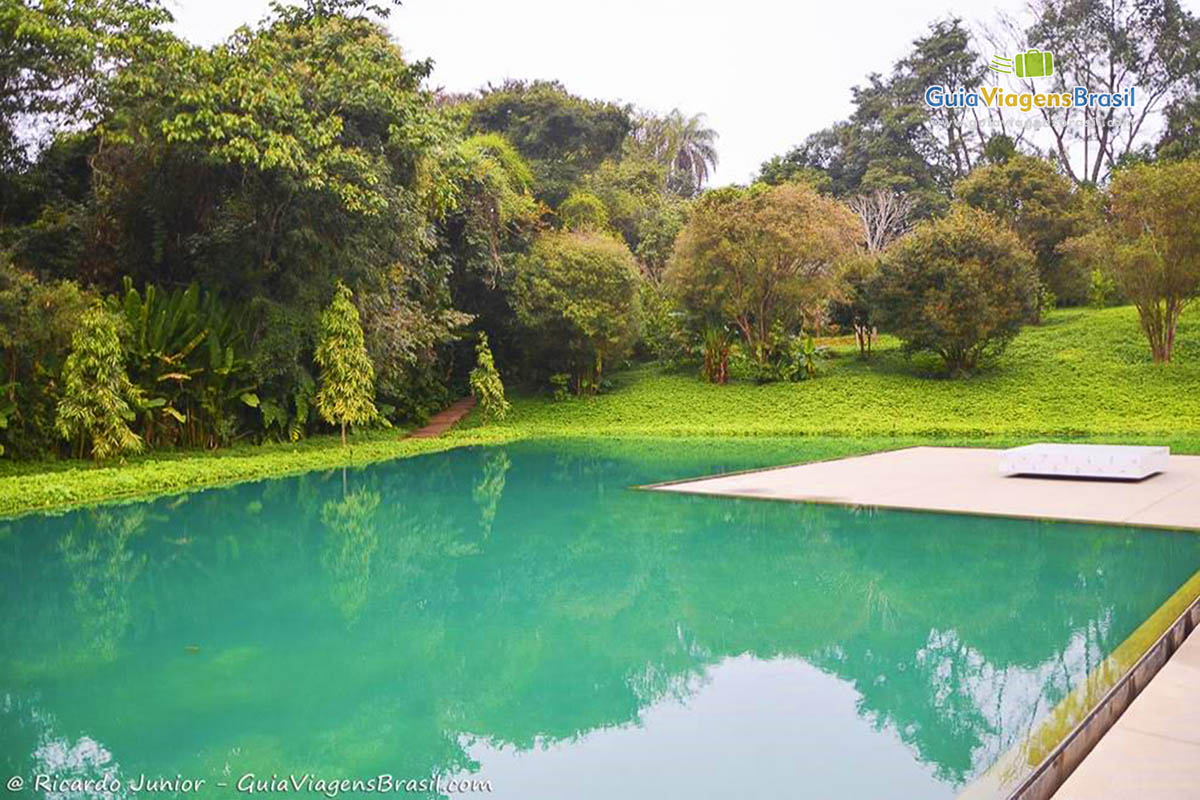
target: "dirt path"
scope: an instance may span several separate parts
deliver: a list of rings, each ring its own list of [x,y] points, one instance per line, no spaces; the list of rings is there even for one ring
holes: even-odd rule
[[[475,404],[475,398],[468,396],[457,401],[442,411],[434,415],[425,426],[409,434],[409,438],[433,438],[438,437],[468,414]]]

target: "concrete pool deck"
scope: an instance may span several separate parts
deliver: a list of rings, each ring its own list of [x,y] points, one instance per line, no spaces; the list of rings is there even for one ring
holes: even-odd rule
[[[1200,530],[1200,456],[1171,456],[1165,472],[1135,482],[1003,476],[996,469],[1002,450],[980,448],[918,447],[848,458],[656,485],[644,488],[662,491],[899,509]]]

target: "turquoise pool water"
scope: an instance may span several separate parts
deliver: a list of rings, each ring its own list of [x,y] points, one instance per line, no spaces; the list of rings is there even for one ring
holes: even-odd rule
[[[115,796],[131,796],[141,776],[205,780],[202,796],[232,796],[271,780],[308,779],[309,797],[328,781],[373,778],[489,781],[493,798],[950,797],[1021,738],[1081,679],[1200,567],[1200,535],[1115,528],[847,509],[633,491],[632,484],[803,459],[803,445],[742,441],[723,443],[540,443],[452,451],[356,470],[253,483],[172,498],[1,521],[0,777],[25,776],[24,796],[103,796],[32,790],[34,774],[120,779]],[[464,795],[413,788],[410,796]]]

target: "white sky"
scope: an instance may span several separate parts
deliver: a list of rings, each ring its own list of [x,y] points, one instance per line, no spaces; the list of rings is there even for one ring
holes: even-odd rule
[[[859,0],[710,2],[706,0],[617,0],[580,4],[588,10],[573,10],[571,0],[408,0],[389,17],[388,26],[409,56],[435,60],[432,86],[463,92],[510,78],[557,78],[574,94],[635,104],[661,113],[677,107],[687,113],[704,112],[719,135],[720,162],[712,184],[748,181],[763,161],[851,113],[850,89],[872,71],[886,72],[933,20],[957,13],[974,28],[993,21],[999,11],[1020,12],[1024,0],[908,0],[902,3]],[[197,43],[210,44],[224,38],[239,25],[260,19],[268,11],[268,0],[171,0],[179,34]],[[1196,11],[1200,0],[1185,0]]]

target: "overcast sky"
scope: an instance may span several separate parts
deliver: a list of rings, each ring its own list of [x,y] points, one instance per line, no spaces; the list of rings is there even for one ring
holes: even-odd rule
[[[836,0],[818,2],[614,0],[575,5],[568,0],[406,0],[387,22],[405,51],[414,58],[431,57],[435,63],[432,85],[463,92],[509,78],[555,78],[579,95],[632,103],[661,113],[677,107],[687,113],[704,112],[719,135],[720,160],[713,184],[748,181],[762,162],[850,113],[850,89],[872,71],[886,72],[933,20],[957,13],[974,28],[994,20],[998,12],[1018,13],[1025,1],[913,0],[901,3]],[[173,0],[177,32],[196,43],[211,44],[224,38],[239,25],[260,19],[268,10],[268,0]],[[1200,0],[1184,0],[1195,11]]]

